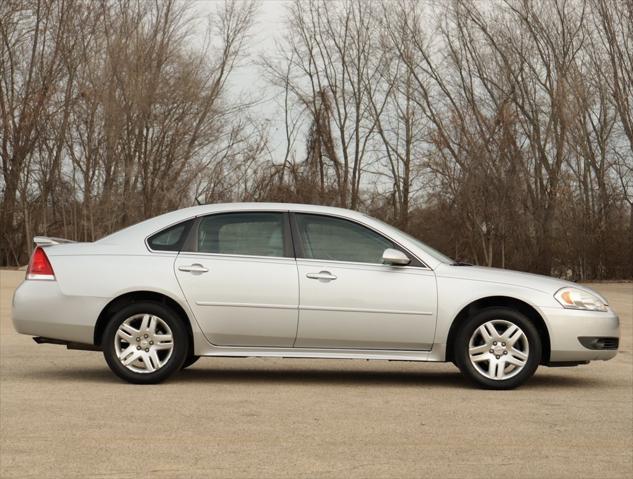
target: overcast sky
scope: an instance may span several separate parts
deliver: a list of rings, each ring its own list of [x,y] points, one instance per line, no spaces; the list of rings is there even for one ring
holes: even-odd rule
[[[230,81],[230,95],[234,95],[243,99],[250,98],[263,100],[253,110],[253,114],[262,120],[270,121],[271,131],[271,149],[274,153],[284,146],[283,124],[278,120],[282,118],[278,106],[275,102],[279,92],[272,89],[263,78],[261,70],[254,64],[264,55],[273,55],[275,50],[275,43],[283,34],[285,30],[285,11],[291,0],[260,0],[256,21],[247,45],[246,51],[250,57],[244,59],[242,66],[233,72]],[[201,17],[207,16],[223,5],[224,0],[194,0],[194,8],[199,12]]]

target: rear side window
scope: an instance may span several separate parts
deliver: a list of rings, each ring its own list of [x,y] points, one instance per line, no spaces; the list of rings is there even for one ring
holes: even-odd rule
[[[203,218],[198,225],[197,246],[197,251],[206,253],[284,257],[284,217],[282,213],[256,212],[258,213],[235,213],[211,215]]]
[[[147,241],[148,245],[152,250],[159,251],[175,251],[177,252],[181,250],[193,221],[189,220],[178,224],[161,231],[150,237]]]

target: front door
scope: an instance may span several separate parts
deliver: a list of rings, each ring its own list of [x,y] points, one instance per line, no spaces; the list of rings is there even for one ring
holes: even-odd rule
[[[299,325],[295,347],[409,350],[429,350],[433,343],[436,319],[436,280],[433,272],[422,265],[404,266],[393,266],[382,264],[382,254],[386,248],[399,248],[393,242],[363,225],[337,217],[307,214],[294,214],[294,222],[298,245],[298,266],[300,289]]]
[[[296,337],[298,314],[298,288],[297,269],[289,238],[286,214],[277,212],[242,212],[210,215],[200,219],[194,229],[193,251],[181,251],[175,262],[175,273],[186,298],[199,324],[208,340],[213,344],[223,346],[291,347]]]

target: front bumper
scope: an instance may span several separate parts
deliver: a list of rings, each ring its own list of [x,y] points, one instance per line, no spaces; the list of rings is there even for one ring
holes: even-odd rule
[[[619,340],[620,335],[619,318],[610,308],[607,312],[601,312],[570,310],[559,307],[552,308],[541,308],[550,336],[550,362],[580,362],[596,360],[608,360],[616,356],[618,351],[616,345],[616,349],[593,349],[590,343],[581,338],[609,338],[613,340]]]

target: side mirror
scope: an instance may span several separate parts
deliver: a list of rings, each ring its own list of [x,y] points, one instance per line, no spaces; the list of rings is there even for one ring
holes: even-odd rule
[[[406,254],[401,251],[392,248],[388,248],[383,252],[382,259],[384,264],[401,266],[408,265],[411,260]]]

